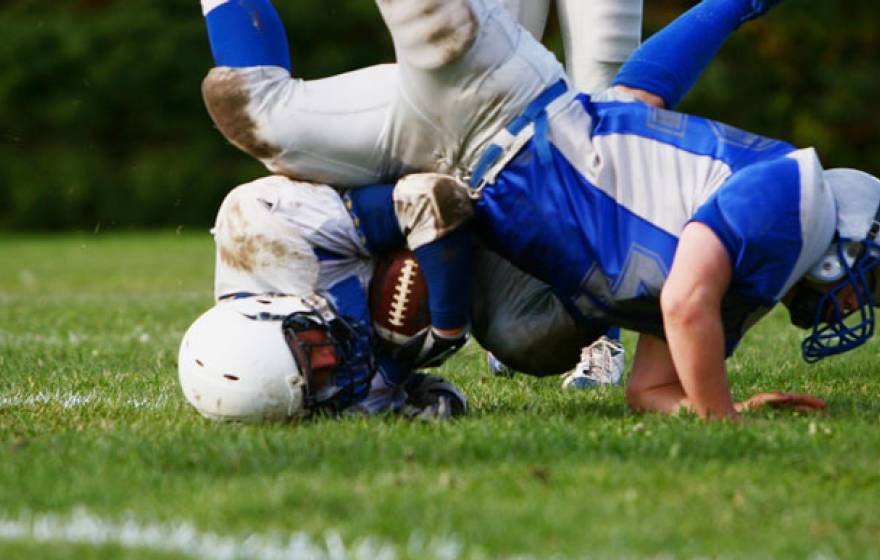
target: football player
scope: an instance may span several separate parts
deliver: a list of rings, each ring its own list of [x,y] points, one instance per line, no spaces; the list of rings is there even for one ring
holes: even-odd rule
[[[488,246],[552,286],[572,314],[582,320],[607,319],[641,333],[626,398],[633,409],[672,413],[686,408],[705,418],[736,418],[741,409],[772,404],[820,409],[824,403],[808,395],[769,393],[735,404],[728,386],[724,363],[749,327],[778,302],[786,304],[796,325],[811,328],[801,348],[808,363],[855,348],[872,336],[880,254],[880,179],[850,168],[824,171],[813,149],[796,149],[787,143],[754,135],[713,121],[656,108],[674,106],[696,77],[692,70],[703,62],[679,45],[703,41],[702,56],[711,56],[729,32],[767,9],[772,2],[737,0],[705,0],[641,48],[615,78],[618,89],[593,98],[571,92],[563,79],[548,86],[488,144],[467,176],[474,212],[472,225]],[[454,60],[443,60],[464,84],[493,77],[464,69],[467,61],[503,60],[520,52],[513,46],[500,53],[489,37],[500,34],[486,2],[465,2],[474,23],[487,22]],[[428,37],[419,40],[391,4],[380,5],[397,46],[401,64],[419,68],[419,47],[430,47]],[[536,75],[551,75],[548,68],[538,67]],[[431,84],[442,88],[439,71]]]
[[[442,177],[433,176],[442,189],[425,188],[423,193],[440,211],[414,218],[409,227],[422,242],[434,235],[439,239],[466,219],[464,202],[473,199],[473,224],[484,240],[518,266],[551,284],[574,317],[609,319],[642,332],[626,399],[634,409],[673,412],[685,408],[705,417],[735,417],[743,407],[773,403],[820,408],[822,402],[805,395],[768,394],[734,405],[723,364],[749,326],[778,301],[788,305],[795,323],[813,328],[803,345],[804,358],[813,361],[854,348],[873,335],[880,186],[878,179],[856,170],[823,170],[814,152],[740,131],[716,122],[656,109],[633,96],[672,108],[696,77],[692,70],[715,52],[725,36],[742,23],[766,10],[773,1],[705,0],[667,29],[662,40],[647,43],[616,78],[618,90],[593,99],[570,91],[558,64],[532,40],[517,31],[504,12],[490,1],[435,2],[414,0],[379,4],[397,47],[401,94],[394,106],[405,122],[411,111],[416,139],[432,144],[443,165],[467,179],[473,190],[453,190]],[[683,59],[677,41],[693,41],[696,28],[704,45],[694,58]],[[500,130],[496,118],[518,103],[524,90],[533,97]],[[414,25],[413,13],[434,7],[436,26]],[[498,98],[500,84],[511,84],[515,73],[518,89]],[[672,71],[658,73],[655,68],[670,60]]]
[[[214,293],[216,304],[189,327],[181,344],[178,363],[180,381],[185,397],[205,417],[221,420],[256,421],[298,419],[320,412],[336,414],[398,412],[423,419],[446,418],[467,412],[467,400],[455,386],[438,376],[416,373],[400,361],[377,350],[371,330],[366,291],[373,269],[372,257],[384,242],[403,247],[403,237],[398,229],[389,236],[378,219],[371,228],[357,226],[356,205],[328,186],[293,181],[283,176],[270,176],[236,187],[224,199],[212,230],[216,246]],[[360,198],[374,196],[370,186],[358,192]]]
[[[556,0],[556,8],[563,39],[566,71],[575,89],[590,93],[605,90],[622,65],[638,46],[641,33],[642,1],[616,2],[581,0]],[[504,302],[491,308],[495,314],[519,310],[519,316],[507,321],[493,317],[495,323],[508,332],[523,323],[528,324],[536,310],[555,306],[558,312],[563,312],[548,286],[525,274],[492,252],[478,250],[476,255],[477,267],[476,289],[482,287],[486,292],[475,292],[475,297],[492,298]],[[624,370],[624,348],[620,338],[620,328],[615,327],[581,350],[580,359],[574,368],[563,375],[562,388],[589,388],[597,385],[621,383]],[[503,4],[523,27],[540,41],[544,32],[550,6],[550,0],[505,0]],[[487,356],[490,370],[497,375],[511,376],[516,369],[505,364],[490,352]],[[547,352],[533,350],[528,353],[543,361]],[[563,336],[559,328],[545,339]],[[552,324],[565,324],[557,319]]]
[[[346,199],[351,215],[343,211],[338,196],[324,186],[294,182],[276,175],[234,189],[221,206],[214,232],[217,243],[216,304],[190,327],[182,343],[179,360],[180,379],[186,397],[205,417],[244,420],[299,417],[317,410],[375,412],[398,410],[423,417],[443,417],[465,411],[467,402],[457,389],[438,377],[414,373],[389,356],[376,356],[370,343],[364,288],[371,269],[370,252],[404,244],[395,215],[357,217],[356,211],[381,207],[370,201],[387,198],[392,187],[365,189]],[[286,66],[284,34],[269,3],[236,2],[238,11],[221,10],[208,19],[217,58],[233,65],[264,63]],[[522,274],[496,256],[487,253],[480,278],[502,283],[523,301],[545,303],[543,309],[557,308],[553,316],[531,314],[529,325],[542,324],[565,334],[556,343],[571,347],[596,338],[599,331],[577,328],[562,310],[547,286]],[[618,51],[629,41],[629,52],[638,44],[640,0],[606,5],[594,19],[618,20],[613,40]],[[506,310],[508,324],[521,324],[526,306],[510,306],[506,300],[477,298],[476,315],[484,319]],[[435,362],[464,340],[458,335],[447,345],[432,343],[426,356],[418,346],[406,362]],[[624,58],[611,49],[603,53],[607,60],[582,60],[606,75]],[[542,33],[548,4],[540,1],[528,4],[534,17],[528,19],[534,33]],[[505,335],[506,348],[515,348],[516,355],[498,349],[527,371],[532,367],[515,356],[531,356],[523,344],[509,344]],[[498,320],[483,321],[478,331],[490,340]],[[545,371],[561,353],[542,345],[548,359],[539,362]],[[253,40],[256,50],[227,49],[230,35],[241,47]],[[248,17],[243,37],[235,19],[244,12]],[[207,14],[226,2],[202,2]],[[433,305],[432,316],[443,321],[444,308]],[[631,20],[626,32],[618,22],[628,16]],[[391,231],[369,226],[395,223]],[[506,7],[520,10],[514,0]],[[436,244],[421,251],[438,249]],[[431,262],[423,253],[420,260]]]

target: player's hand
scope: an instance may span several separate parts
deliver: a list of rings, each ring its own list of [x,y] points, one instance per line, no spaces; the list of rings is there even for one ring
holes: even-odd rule
[[[404,388],[408,396],[402,413],[409,418],[424,420],[442,420],[466,414],[468,410],[467,398],[454,384],[439,376],[417,373],[412,373],[404,384]]]
[[[754,410],[769,406],[776,408],[785,408],[803,412],[813,412],[820,413],[824,411],[825,407],[825,402],[817,397],[801,393],[792,393],[775,391],[757,394],[745,400],[735,404],[736,412],[742,412]]]

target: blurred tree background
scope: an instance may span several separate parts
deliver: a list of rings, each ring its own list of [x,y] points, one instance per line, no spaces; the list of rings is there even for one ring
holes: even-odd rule
[[[225,192],[235,185],[266,173],[261,166],[226,143],[214,128],[201,104],[200,81],[212,62],[197,0],[2,0],[0,10],[0,229],[8,230],[110,229],[209,225]],[[880,175],[880,111],[873,103],[880,98],[880,28],[873,1],[787,0],[768,17],[750,25],[737,34],[679,109],[715,118],[752,131],[817,147],[826,166],[854,166]],[[295,73],[300,77],[315,78],[393,59],[391,45],[374,5],[369,0],[276,0],[290,38]],[[654,32],[695,2],[680,0],[646,0],[645,36]],[[546,42],[559,53],[558,31],[552,16]]]

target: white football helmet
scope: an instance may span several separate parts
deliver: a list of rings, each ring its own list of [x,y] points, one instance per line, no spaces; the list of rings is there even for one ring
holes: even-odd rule
[[[323,298],[312,296],[305,298],[282,296],[250,296],[220,302],[199,317],[188,329],[181,343],[178,362],[179,380],[186,399],[205,417],[216,420],[243,421],[291,420],[304,417],[318,408],[341,409],[365,395],[374,369],[370,360],[364,359],[360,337],[346,322],[341,320]]]

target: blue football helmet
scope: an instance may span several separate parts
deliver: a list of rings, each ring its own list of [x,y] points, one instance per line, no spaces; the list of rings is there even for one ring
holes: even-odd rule
[[[837,235],[828,250],[806,275],[807,284],[802,286],[799,295],[801,310],[812,313],[811,332],[802,342],[802,357],[810,364],[829,356],[842,353],[862,345],[873,336],[875,325],[875,305],[880,299],[880,269],[876,269],[880,261],[880,179],[859,171],[846,169],[837,169],[825,172],[826,179],[834,194],[838,213]],[[811,286],[831,286],[821,291]],[[844,301],[856,303],[845,306]]]

